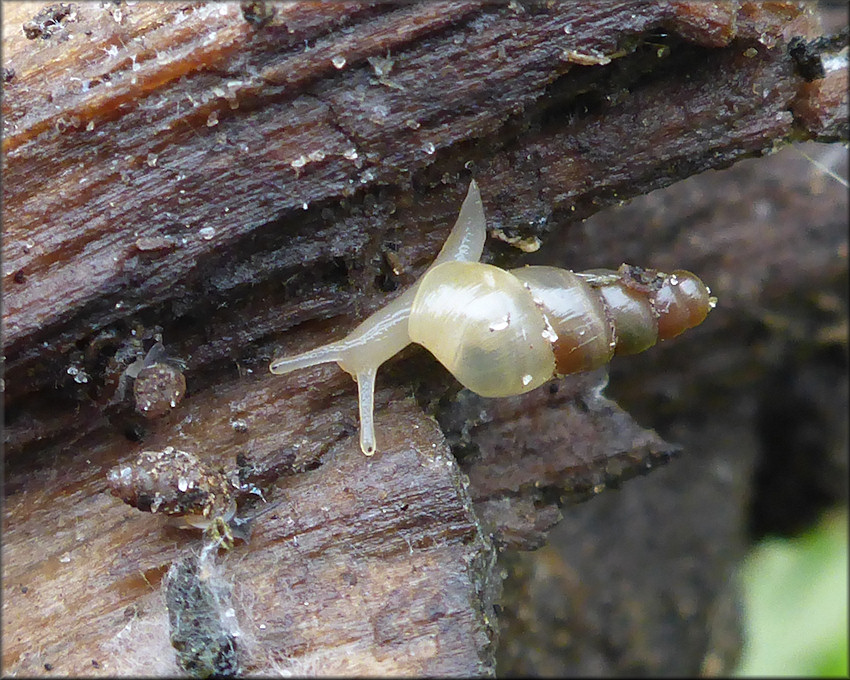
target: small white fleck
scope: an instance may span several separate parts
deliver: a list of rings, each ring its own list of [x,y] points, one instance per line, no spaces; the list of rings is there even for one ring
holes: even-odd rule
[[[207,226],[209,227],[204,227],[199,230],[198,234],[202,239],[207,240],[211,240],[215,235],[215,228]]]
[[[259,624],[259,626],[258,626],[260,630],[265,630],[266,628],[266,624]]]
[[[304,166],[308,162],[306,157],[302,154],[299,158],[290,162],[290,166],[295,169],[298,169]]]
[[[302,205],[302,209],[306,211],[309,207],[309,203],[307,202],[303,202]]]
[[[488,327],[491,332],[504,330],[509,327],[510,323],[510,314],[508,314],[500,320],[493,323]]]
[[[424,144],[423,144],[422,148],[425,153],[429,155],[431,155],[435,153],[435,147],[433,143],[429,141]]]
[[[94,129],[95,125],[93,120],[91,120],[87,125],[85,129],[87,130],[85,131],[91,131]]]
[[[558,336],[551,327],[547,327],[542,333],[542,338],[552,343],[556,342],[558,340]]]
[[[668,279],[670,284],[674,286],[678,285],[679,281],[677,275],[673,274]]]
[[[63,563],[67,563],[71,561],[70,557],[67,553],[65,554],[59,558],[59,562]]]
[[[848,57],[846,52],[842,50],[841,52],[822,56],[822,62],[825,72],[829,73],[836,70],[842,70],[847,68],[848,61]]]
[[[358,157],[357,149],[351,148],[343,152],[344,159],[352,160],[356,160]]]
[[[188,488],[189,484],[187,479],[181,476],[178,480],[178,488],[181,492],[185,492]]]
[[[152,168],[156,166],[158,158],[158,155],[154,153],[148,153],[146,160],[147,165]]]
[[[240,432],[244,432],[248,430],[248,423],[243,419],[236,419],[231,421],[231,426],[235,431]]]
[[[78,374],[79,370],[77,367],[72,365],[68,367],[67,372],[70,375],[74,376]]]
[[[213,110],[209,115],[206,121],[207,127],[212,127],[218,125],[219,121],[218,116],[218,112]]]
[[[318,162],[325,158],[325,153],[320,150],[316,150],[318,151],[311,152],[308,157],[309,161]]]
[[[532,382],[533,378],[533,376],[529,374],[527,374],[522,377],[522,382],[524,386],[526,386]]]
[[[405,121],[405,125],[409,128],[413,130],[419,129],[420,127],[420,123],[413,119],[408,119]]]
[[[340,69],[344,68],[346,64],[346,57],[339,55],[337,55],[332,58],[332,63],[335,68]]]

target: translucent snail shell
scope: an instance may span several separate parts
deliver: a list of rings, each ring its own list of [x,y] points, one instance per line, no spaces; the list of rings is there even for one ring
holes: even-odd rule
[[[273,360],[270,366],[271,373],[280,374],[326,362],[336,362],[358,382],[361,450],[371,456],[376,449],[373,415],[374,384],[378,367],[413,341],[429,350],[464,386],[486,398],[521,394],[542,385],[554,376],[590,370],[607,363],[615,354],[635,354],[701,323],[717,301],[698,277],[684,270],[667,274],[624,264],[617,270],[594,270],[583,274],[544,265],[507,270],[479,262],[486,236],[484,212],[477,184],[472,181],[457,221],[435,261],[408,290],[357,326],[347,337],[298,355]]]

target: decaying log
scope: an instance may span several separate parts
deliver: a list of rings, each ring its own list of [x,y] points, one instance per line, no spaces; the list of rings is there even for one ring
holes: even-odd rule
[[[3,7],[5,446],[3,669],[8,673],[98,675],[200,672],[198,659],[216,659],[206,669],[252,673],[487,675],[497,672],[723,672],[733,664],[739,640],[728,578],[743,547],[744,508],[769,423],[836,377],[834,349],[846,347],[846,208],[833,185],[809,201],[780,174],[761,183],[787,187],[800,206],[770,195],[750,232],[730,205],[749,205],[740,175],[720,197],[685,181],[673,187],[715,221],[697,232],[695,216],[650,194],[591,228],[596,211],[711,168],[767,153],[788,141],[847,139],[846,60],[821,58],[841,51],[840,42],[821,39],[813,12],[796,3],[585,2],[579,15],[569,3],[484,4],[461,1],[397,5],[356,3],[12,4]],[[376,416],[382,451],[368,460],[358,450],[354,385],[333,365],[278,378],[267,374],[269,358],[337,337],[416,278],[440,246],[472,176],[479,182],[493,235],[522,245],[543,243],[537,261],[575,268],[633,263],[700,272],[722,301],[704,329],[613,367],[617,400],[665,436],[643,429],[601,393],[607,374],[576,376],[516,399],[483,400],[462,390],[421,350],[409,348],[379,374]],[[190,452],[245,485],[236,518],[251,521],[231,551],[215,553],[199,534],[124,505],[107,491],[107,471],[169,445]],[[676,464],[586,504],[572,505],[667,461],[683,450]],[[832,402],[814,400],[830,443],[843,436]],[[499,264],[531,262],[516,249],[494,241],[484,257]],[[752,233],[782,207],[790,218],[771,243]],[[763,400],[755,392],[785,379],[789,400]],[[847,466],[824,442],[824,465]],[[200,623],[176,634],[180,617]],[[698,519],[726,501],[711,523]]]

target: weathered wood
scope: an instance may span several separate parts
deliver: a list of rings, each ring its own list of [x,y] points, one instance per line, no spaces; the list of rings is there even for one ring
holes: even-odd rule
[[[465,163],[474,164],[494,228],[534,231],[571,219],[709,167],[772,148],[779,140],[802,135],[788,109],[802,80],[777,40],[808,29],[793,7],[744,12],[732,29],[742,46],[707,58],[704,49],[677,43],[677,60],[664,60],[657,46],[631,51],[645,35],[692,21],[687,36],[717,42],[715,23],[705,28],[685,5],[601,4],[576,19],[565,5],[527,13],[517,8],[430,4],[412,7],[378,6],[359,18],[329,7],[325,25],[317,21],[314,6],[281,8],[274,23],[257,28],[230,4],[182,11],[154,4],[122,9],[118,23],[107,9],[82,4],[60,32],[35,44],[12,34],[5,57],[16,75],[5,87],[6,243],[4,279],[9,400],[55,382],[73,348],[101,329],[123,327],[142,317],[167,328],[170,342],[192,356],[192,369],[220,359],[312,317],[345,314],[355,303],[369,309],[376,304],[373,259],[381,257],[381,242],[405,239],[405,260],[417,271],[439,237],[422,238],[449,222],[465,183],[458,177]],[[450,183],[424,205],[404,193],[411,186],[434,186],[441,178]],[[388,50],[397,56],[383,83],[364,56],[383,57]],[[187,337],[186,310],[206,315],[205,331]],[[613,62],[589,70],[569,60],[575,51]],[[234,337],[231,318],[236,307],[254,322]],[[50,104],[34,96],[37,82],[51,83]],[[99,32],[67,49],[72,34],[86,30]],[[331,64],[336,53],[349,55],[342,70]],[[452,82],[453,98],[443,97],[444,82]],[[152,238],[171,247],[149,250]]]
[[[251,539],[221,557],[222,583],[231,584],[237,621],[243,630],[237,644],[246,671],[270,671],[274,666],[331,675],[436,673],[442,675],[481,675],[493,666],[490,652],[492,586],[484,581],[494,556],[487,537],[480,532],[463,479],[445,447],[436,447],[436,425],[408,400],[397,400],[383,412],[379,425],[405,436],[385,438],[386,455],[366,460],[353,437],[340,440],[325,453],[322,465],[311,472],[285,477],[269,491],[270,501],[254,524]],[[201,546],[197,534],[163,524],[104,493],[104,472],[114,462],[115,442],[108,436],[80,443],[64,454],[61,469],[45,477],[49,462],[8,475],[4,537],[4,667],[28,674],[42,674],[46,662],[62,673],[114,675],[147,671],[146,663],[172,658],[167,628],[156,623],[163,613],[158,585],[172,561]],[[168,440],[205,454],[222,448],[204,446],[216,433],[196,430],[194,447],[187,426]],[[250,442],[290,439],[268,418]],[[297,429],[307,445],[327,439],[312,428]],[[231,389],[218,407],[226,411],[234,396]],[[234,450],[239,435],[230,430],[230,452]],[[205,422],[190,411],[186,421]],[[42,630],[37,643],[32,639],[32,630]]]
[[[162,580],[170,565],[201,549],[199,537],[124,506],[106,492],[106,471],[144,451],[174,446],[203,456],[211,466],[232,471],[241,453],[268,502],[243,503],[239,516],[256,516],[251,537],[208,567],[231,597],[242,670],[340,674],[492,674],[497,626],[492,607],[499,581],[493,546],[540,546],[567,501],[668,458],[675,448],[633,424],[616,406],[598,396],[598,375],[565,382],[556,395],[543,392],[479,408],[422,352],[408,351],[379,375],[377,422],[386,451],[369,460],[357,452],[355,395],[350,379],[334,367],[321,367],[282,379],[266,374],[269,357],[336,337],[416,277],[440,245],[472,175],[480,182],[490,225],[507,235],[542,237],[549,264],[573,265],[551,247],[577,218],[694,173],[768,151],[789,139],[847,137],[838,73],[807,83],[786,47],[793,36],[815,37],[810,15],[790,3],[586,3],[579,17],[568,4],[447,2],[415,5],[319,4],[75,4],[72,10],[25,3],[4,5],[4,345],[6,356],[3,667],[10,673],[175,673]],[[158,419],[137,413],[127,371],[159,334],[171,359],[184,361],[188,396]],[[671,236],[641,227],[633,238],[637,264],[670,246]],[[718,253],[716,292],[735,301],[738,270],[725,271]],[[516,263],[518,252],[491,244],[487,258]],[[458,466],[425,408],[435,413],[461,461]],[[717,592],[707,589],[696,619],[703,624]],[[695,666],[669,649],[666,668]],[[606,266],[622,259],[602,244]],[[701,271],[690,255],[673,264]]]

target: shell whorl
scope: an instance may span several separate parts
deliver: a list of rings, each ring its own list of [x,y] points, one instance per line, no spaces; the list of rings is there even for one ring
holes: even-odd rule
[[[463,262],[449,262],[437,266],[423,277],[412,306],[408,327],[411,340],[427,348],[464,386],[484,397],[499,397],[524,393],[539,386],[552,377],[555,365],[550,343],[548,325],[533,301],[530,291],[512,273],[487,264]]]
[[[701,323],[715,303],[708,288],[696,275],[683,270],[677,270],[669,275],[653,270],[624,264],[617,271],[605,270],[594,270],[586,274],[588,283],[598,291],[604,303],[606,314],[614,330],[615,355],[635,354],[651,347],[659,340],[669,339]]]
[[[583,278],[571,271],[547,266],[529,266],[510,271],[529,289],[538,309],[544,314],[555,335],[551,345],[555,360],[555,373],[561,375],[592,370],[608,362],[614,354],[614,338],[613,325],[605,312],[605,306],[597,291]]]

